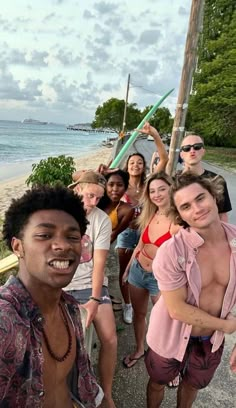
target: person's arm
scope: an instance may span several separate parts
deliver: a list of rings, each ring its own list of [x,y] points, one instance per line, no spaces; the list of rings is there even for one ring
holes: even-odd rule
[[[154,140],[158,154],[159,154],[159,159],[160,159],[155,169],[155,173],[156,172],[164,171],[167,163],[168,161],[168,155],[165,147],[157,130],[147,122],[146,122],[143,127],[143,128],[139,130],[142,133],[146,133],[144,134],[151,135],[154,139]]]
[[[95,299],[90,299],[86,304],[82,305],[87,311],[86,329],[90,325],[96,315],[99,304],[99,301],[101,294],[102,287],[104,279],[104,272],[106,260],[107,258],[108,250],[100,249],[94,249],[93,262],[92,287],[92,297]]]
[[[111,243],[113,243],[119,234],[123,231],[128,227],[130,223],[133,218],[134,212],[134,208],[130,207],[128,204],[124,204],[120,207],[119,214],[119,222],[117,227],[112,231],[111,238]]]
[[[133,252],[131,257],[127,265],[124,273],[122,277],[122,281],[124,285],[126,283],[129,272],[130,267],[132,262],[136,256],[137,253],[141,251],[144,245],[142,241],[142,233],[139,240],[139,241]]]
[[[236,331],[236,319],[230,319],[228,320],[215,317],[197,307],[191,305],[186,303],[187,295],[187,289],[186,285],[178,289],[171,291],[161,291],[163,298],[171,318],[185,323],[189,325],[196,326],[200,328],[212,330],[218,330],[228,334],[230,334]]]

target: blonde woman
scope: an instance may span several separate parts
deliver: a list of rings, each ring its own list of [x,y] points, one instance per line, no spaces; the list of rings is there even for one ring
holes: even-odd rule
[[[162,172],[151,174],[147,180],[142,201],[142,212],[137,221],[141,235],[138,244],[133,253],[124,275],[124,281],[128,278],[131,300],[134,312],[134,317],[133,321],[136,343],[136,348],[134,352],[124,358],[123,363],[126,368],[130,368],[135,365],[138,360],[144,356],[144,345],[146,330],[146,317],[148,306],[149,296],[151,296],[152,303],[155,304],[159,297],[158,283],[155,278],[152,271],[152,263],[158,249],[165,241],[169,239],[178,231],[180,227],[173,224],[169,214],[170,203],[169,194],[169,188],[172,183],[172,179]]]

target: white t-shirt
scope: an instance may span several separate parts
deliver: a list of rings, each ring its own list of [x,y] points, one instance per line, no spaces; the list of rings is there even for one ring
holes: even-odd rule
[[[109,250],[110,246],[110,240],[112,229],[111,223],[110,219],[106,213],[99,208],[95,207],[87,217],[89,223],[87,226],[86,232],[82,239],[82,252],[81,256],[80,263],[70,284],[64,289],[66,290],[79,290],[83,289],[92,288],[92,283],[93,265],[94,267],[93,258],[94,250],[99,249]],[[108,282],[107,277],[104,277],[103,285],[107,286]]]

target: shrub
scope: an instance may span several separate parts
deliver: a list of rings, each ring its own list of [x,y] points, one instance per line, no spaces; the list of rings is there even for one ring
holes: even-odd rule
[[[66,186],[71,183],[72,173],[76,170],[74,160],[72,157],[66,157],[65,155],[61,155],[57,157],[50,157],[46,159],[42,159],[38,164],[32,164],[32,171],[31,175],[27,178],[26,183],[28,185],[32,184],[32,188],[33,187],[46,184],[52,186],[58,184],[62,184],[60,185]]]

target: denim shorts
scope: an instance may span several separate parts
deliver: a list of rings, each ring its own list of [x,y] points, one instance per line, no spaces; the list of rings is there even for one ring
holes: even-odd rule
[[[137,259],[134,259],[131,264],[128,277],[128,282],[134,286],[148,290],[150,294],[150,296],[155,296],[158,294],[159,290],[157,282],[152,272],[148,272],[142,268],[140,264]]]
[[[137,246],[140,237],[140,233],[139,230],[128,228],[127,228],[117,236],[117,240],[116,249],[119,248],[124,248],[132,250]]]
[[[86,288],[88,289],[77,290],[73,290],[67,291],[67,293],[74,297],[76,301],[80,304],[84,304],[89,301],[89,297],[92,296],[92,288]],[[111,304],[111,300],[109,294],[108,289],[105,285],[104,287],[103,285],[101,293],[100,302],[102,304]]]

